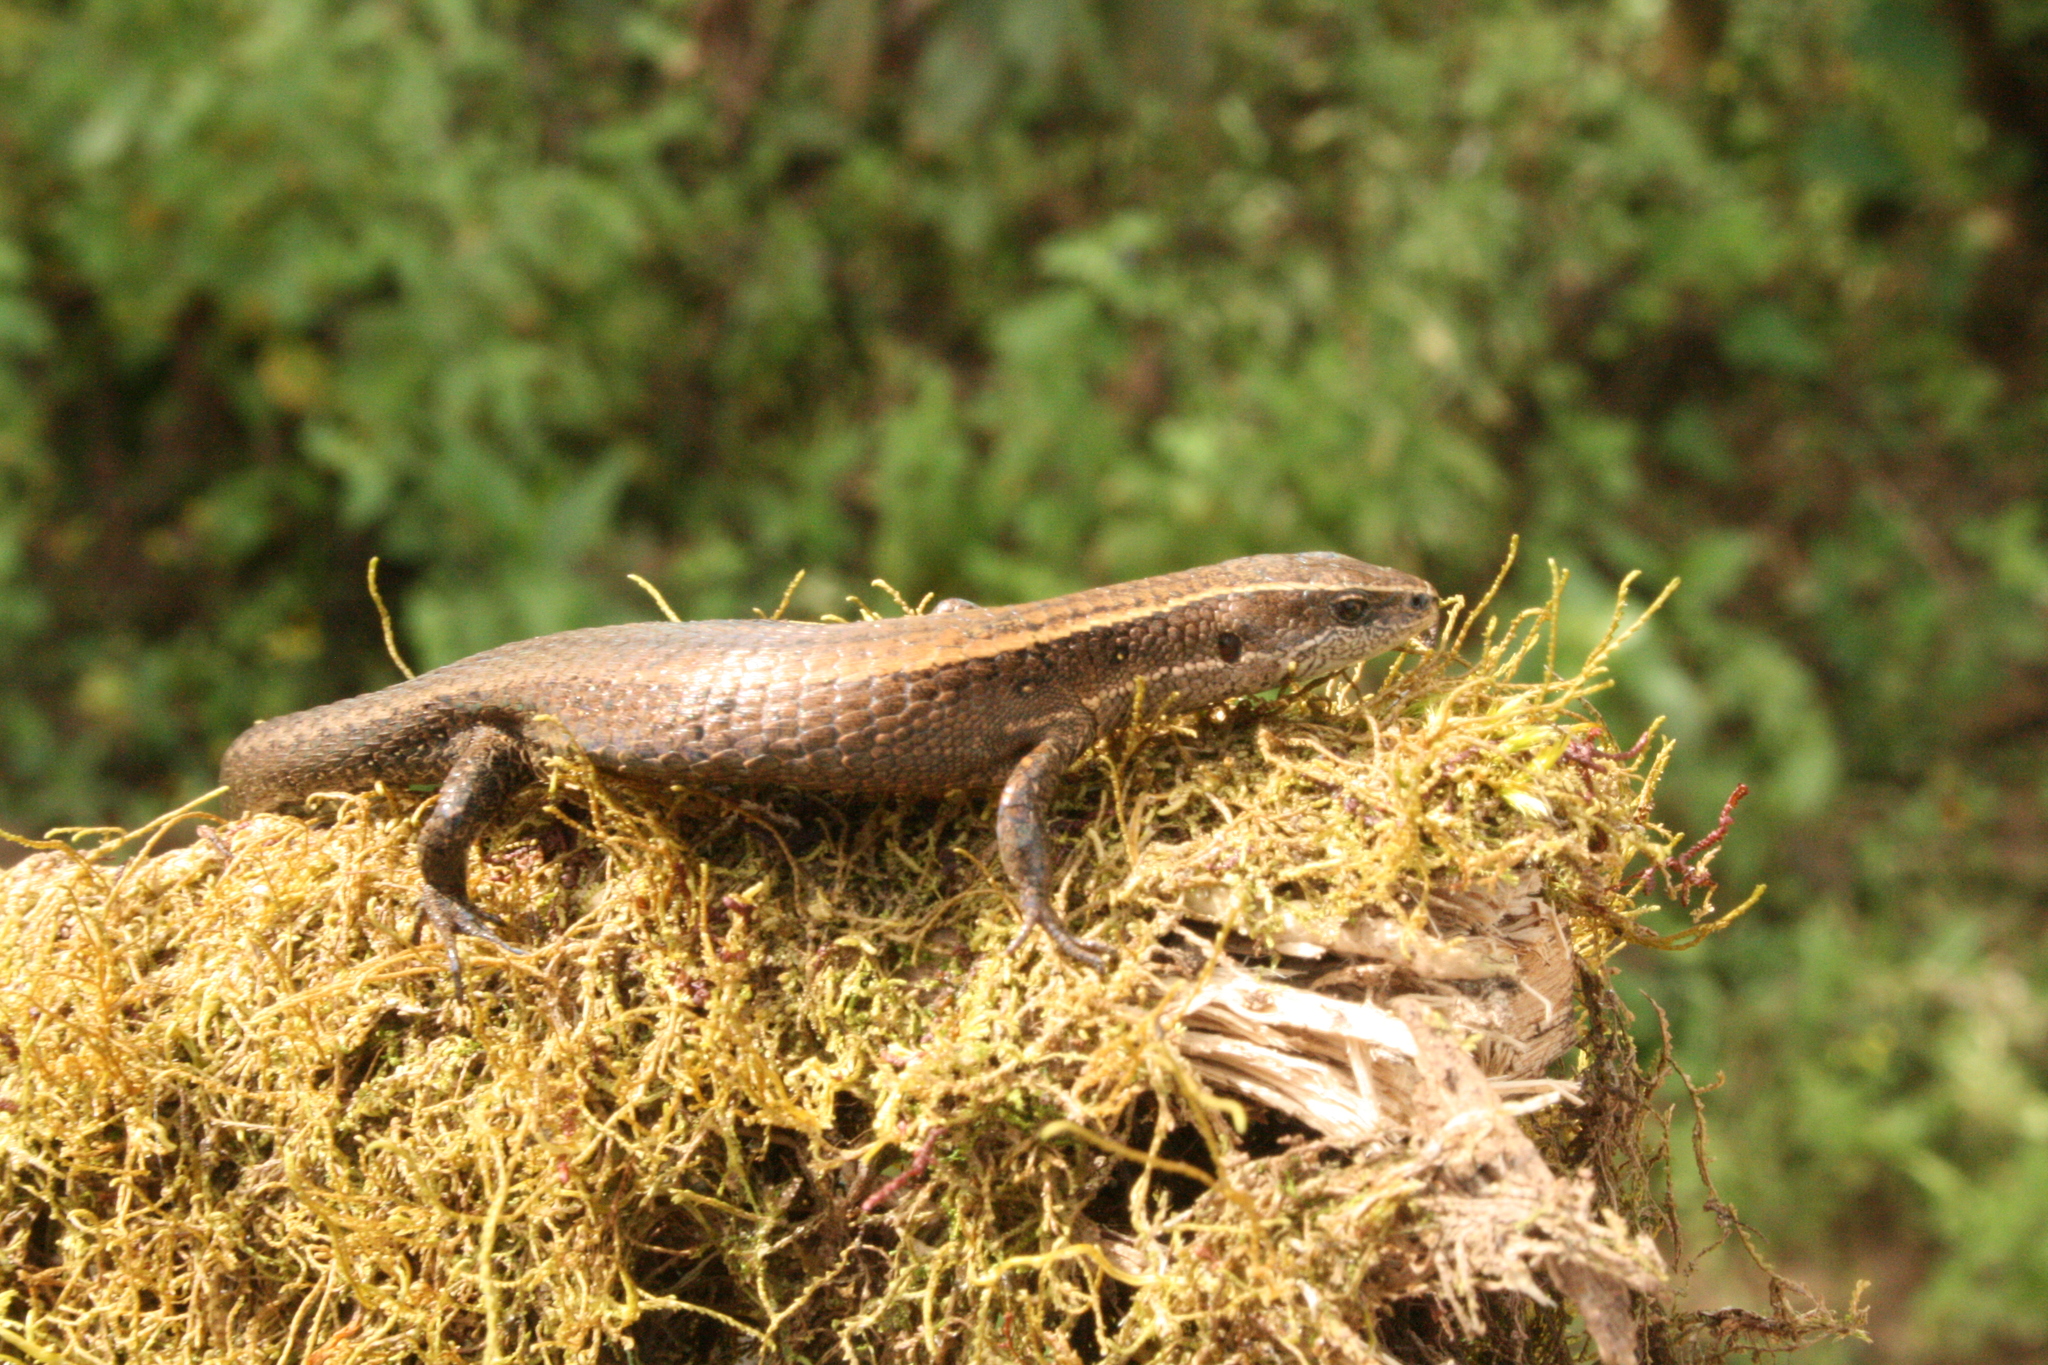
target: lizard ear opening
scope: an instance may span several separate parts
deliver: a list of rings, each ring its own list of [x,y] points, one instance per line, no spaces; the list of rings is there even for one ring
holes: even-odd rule
[[[1218,653],[1226,664],[1235,664],[1240,658],[1243,651],[1243,643],[1241,637],[1233,631],[1223,631],[1217,638]]]

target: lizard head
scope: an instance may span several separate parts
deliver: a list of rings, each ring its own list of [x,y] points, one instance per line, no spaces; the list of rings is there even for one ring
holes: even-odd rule
[[[1154,681],[1155,696],[1173,691],[1184,709],[1195,709],[1223,699],[1261,691],[1292,681],[1310,681],[1361,662],[1425,633],[1433,634],[1440,614],[1435,588],[1418,577],[1332,552],[1251,556],[1176,575],[1168,609],[1174,643],[1172,664]]]
[[[1214,597],[1214,650],[1237,691],[1259,690],[1291,680],[1306,681],[1349,667],[1427,633],[1432,639],[1439,617],[1438,594],[1427,581],[1412,575],[1326,551],[1249,557],[1217,566],[1233,583]]]
[[[1275,594],[1267,604],[1280,619],[1275,642],[1289,657],[1292,676],[1307,681],[1366,660],[1420,636],[1433,645],[1439,618],[1439,596],[1429,582],[1410,574],[1325,551],[1280,557],[1291,561],[1298,592]]]

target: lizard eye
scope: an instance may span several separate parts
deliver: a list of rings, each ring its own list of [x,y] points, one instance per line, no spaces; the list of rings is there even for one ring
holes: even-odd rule
[[[1344,625],[1356,625],[1366,617],[1368,602],[1362,597],[1346,597],[1336,600],[1332,605],[1332,612],[1338,622]]]

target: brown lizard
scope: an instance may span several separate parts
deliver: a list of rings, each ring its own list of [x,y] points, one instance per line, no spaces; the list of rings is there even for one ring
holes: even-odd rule
[[[653,780],[784,786],[832,792],[911,795],[1000,786],[997,827],[1001,860],[1022,901],[1023,939],[1035,925],[1071,958],[1101,967],[1109,950],[1074,936],[1051,908],[1044,818],[1058,780],[1086,748],[1127,721],[1140,690],[1151,708],[1190,710],[1345,668],[1434,628],[1438,596],[1424,580],[1330,552],[1253,556],[1018,606],[986,608],[950,601],[932,614],[837,624],[766,620],[643,623],[568,631],[490,649],[381,690],[253,725],[223,755],[221,774],[237,803],[250,811],[287,807],[313,792],[439,781],[440,793],[418,836],[424,912],[442,935],[458,995],[463,987],[456,938],[472,934],[512,950],[494,929],[504,922],[470,902],[465,871],[469,847],[516,787],[532,781],[547,755],[580,749],[599,770]]]

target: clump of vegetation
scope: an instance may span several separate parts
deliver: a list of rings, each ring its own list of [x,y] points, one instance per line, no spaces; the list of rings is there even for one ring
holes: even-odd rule
[[[1704,1359],[1852,1330],[1819,1307],[1735,1321],[1681,1311],[1670,1289],[1687,1264],[1664,1188],[1665,1135],[1602,965],[1639,927],[1656,874],[1703,890],[1702,925],[1718,925],[1704,850],[1687,862],[1647,810],[1669,748],[1612,749],[1588,700],[1627,629],[1615,624],[1573,675],[1554,671],[1556,599],[1475,634],[1466,615],[1436,652],[1397,659],[1376,687],[1359,680],[1138,727],[1085,762],[1058,807],[1073,918],[1121,950],[1103,976],[1037,949],[1016,953],[984,798],[866,804],[632,788],[564,762],[476,858],[475,891],[534,945],[516,958],[467,945],[474,985],[466,1007],[452,1000],[438,947],[411,936],[413,800],[388,793],[334,799],[321,822],[255,815],[168,853],[49,845],[0,879],[0,1339],[34,1359],[397,1359],[1300,1360],[1636,1358],[1641,1342]]]

